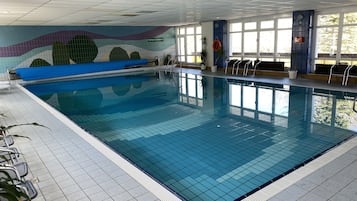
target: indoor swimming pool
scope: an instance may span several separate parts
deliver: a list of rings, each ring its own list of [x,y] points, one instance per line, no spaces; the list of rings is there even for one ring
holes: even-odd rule
[[[25,85],[27,89],[68,117],[89,133],[110,147],[137,167],[185,200],[240,200],[305,164],[356,134],[357,128],[357,113],[353,111],[353,101],[357,94],[277,84],[254,82],[185,73],[169,73],[161,72],[111,77],[61,81]]]

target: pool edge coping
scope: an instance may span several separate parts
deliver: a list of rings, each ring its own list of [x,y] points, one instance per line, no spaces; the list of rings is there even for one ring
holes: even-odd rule
[[[47,111],[51,113],[52,115],[71,129],[75,133],[78,135],[97,150],[120,168],[124,170],[127,174],[133,178],[141,185],[156,196],[159,200],[182,201],[179,197],[149,176],[118,154],[111,149],[106,145],[93,136],[88,133],[63,114],[47,104],[24,88],[21,84],[14,85]]]

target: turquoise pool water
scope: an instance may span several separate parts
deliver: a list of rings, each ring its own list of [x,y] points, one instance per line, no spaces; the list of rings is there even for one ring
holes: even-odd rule
[[[106,144],[185,200],[240,200],[322,154],[326,151],[354,135],[357,129],[357,115],[352,109],[354,94],[317,89],[210,77],[183,73],[166,74],[162,72],[158,75],[153,73],[133,76],[124,76],[35,84],[24,86],[29,90],[66,115],[80,126]]]

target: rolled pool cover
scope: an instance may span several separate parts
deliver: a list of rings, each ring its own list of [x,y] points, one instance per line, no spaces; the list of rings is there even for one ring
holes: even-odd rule
[[[138,60],[126,60],[107,62],[99,62],[80,64],[59,65],[53,66],[27,67],[21,68],[16,68],[16,73],[22,80],[27,81],[53,78],[69,76],[83,74],[100,72],[105,71],[117,70],[132,66],[144,65],[148,63],[148,60],[144,59]]]

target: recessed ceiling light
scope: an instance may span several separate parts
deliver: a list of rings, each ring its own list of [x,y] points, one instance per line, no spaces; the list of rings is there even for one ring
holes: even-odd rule
[[[138,14],[123,14],[120,16],[133,17],[138,16]]]
[[[154,13],[158,11],[143,10],[144,11],[139,11],[136,13]]]

